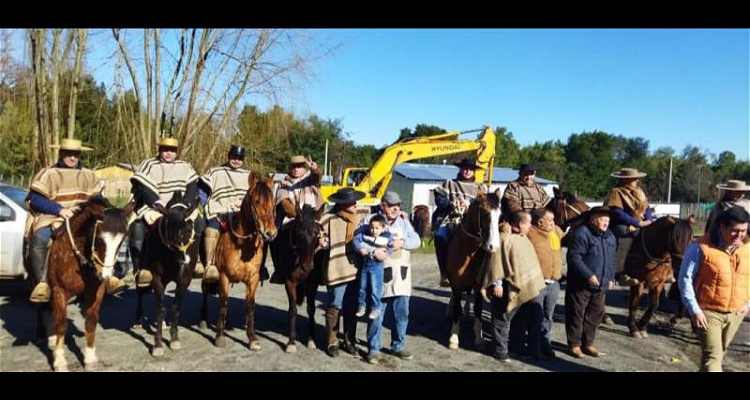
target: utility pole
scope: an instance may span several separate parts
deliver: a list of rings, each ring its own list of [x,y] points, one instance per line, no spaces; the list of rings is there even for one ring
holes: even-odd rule
[[[698,165],[699,176],[698,177],[697,197],[697,201],[699,208],[700,206],[700,193],[701,185],[700,187],[702,171],[703,165]]]
[[[669,171],[668,186],[668,192],[667,203],[671,203],[671,195],[672,183],[673,163],[673,157],[670,157]]]

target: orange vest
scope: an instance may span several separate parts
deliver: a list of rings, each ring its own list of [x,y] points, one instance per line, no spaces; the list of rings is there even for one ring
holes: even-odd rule
[[[748,301],[750,297],[750,243],[744,243],[735,250],[734,254],[730,254],[710,243],[709,236],[705,235],[698,241],[702,255],[700,268],[694,282],[694,288],[699,306],[703,309],[718,312],[732,312],[741,309]]]

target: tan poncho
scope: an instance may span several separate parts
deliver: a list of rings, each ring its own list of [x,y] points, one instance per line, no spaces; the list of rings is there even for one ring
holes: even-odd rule
[[[619,186],[612,189],[604,202],[604,206],[615,207],[622,209],[629,215],[639,220],[643,220],[644,218],[645,212],[648,207],[648,202],[645,194],[641,188],[636,186],[635,190],[625,186]]]

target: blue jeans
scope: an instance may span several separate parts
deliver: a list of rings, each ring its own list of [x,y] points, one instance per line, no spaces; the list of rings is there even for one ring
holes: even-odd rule
[[[381,345],[381,339],[383,328],[383,323],[385,312],[389,305],[393,311],[394,326],[391,330],[391,341],[390,348],[392,352],[400,352],[404,350],[405,346],[405,338],[408,325],[409,315],[409,302],[410,296],[396,296],[382,299],[380,310],[380,315],[374,320],[368,322],[367,336],[369,353],[371,355],[375,355],[380,353]]]
[[[560,284],[556,280],[555,282],[547,284],[545,288],[541,290],[540,297],[542,297],[543,312],[543,316],[541,328],[541,345],[542,349],[547,350],[551,349],[552,336],[553,318],[556,303],[560,290]]]
[[[370,303],[370,310],[380,309],[381,305],[381,297],[383,293],[384,280],[384,262],[367,257],[363,261],[361,271],[360,269],[361,276],[359,284],[358,303],[359,307],[365,307],[368,305],[366,301],[369,293]]]
[[[356,281],[351,281],[332,286],[327,286],[327,308],[332,307],[342,311],[345,307],[348,310],[352,310],[355,305],[358,287]]]

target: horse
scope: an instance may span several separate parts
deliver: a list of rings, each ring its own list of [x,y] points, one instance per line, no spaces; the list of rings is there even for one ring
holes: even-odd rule
[[[430,238],[431,236],[430,211],[427,205],[418,205],[413,208],[411,223],[414,229],[421,238]]]
[[[51,287],[51,307],[56,339],[53,352],[53,366],[55,371],[68,371],[68,366],[65,357],[64,341],[68,323],[67,318],[67,310],[68,302],[71,297],[82,293],[86,303],[84,309],[86,346],[83,350],[85,370],[92,370],[96,368],[98,360],[95,351],[95,333],[100,313],[100,309],[108,280],[113,274],[119,248],[129,230],[124,209],[114,208],[106,199],[96,196],[79,205],[79,211],[54,233],[49,250],[48,262],[49,280]]]
[[[315,299],[318,287],[322,280],[322,263],[318,256],[324,254],[315,252],[318,246],[322,228],[318,222],[326,208],[322,206],[316,211],[312,206],[305,204],[302,209],[298,211],[297,217],[282,227],[277,238],[270,246],[271,254],[275,268],[285,279],[284,283],[289,305],[288,314],[290,330],[289,339],[284,350],[288,353],[296,353],[297,349],[295,343],[297,336],[296,330],[297,308],[306,298],[307,302],[308,324],[308,335],[307,346],[310,350],[316,348],[314,340],[315,318]]]
[[[674,276],[679,269],[686,248],[692,239],[692,225],[686,220],[666,216],[658,219],[640,230],[633,240],[633,244],[628,253],[625,263],[625,273],[634,278],[638,279],[639,283],[630,287],[628,325],[631,336],[635,338],[647,338],[646,328],[654,312],[658,306],[665,282],[670,275]],[[649,297],[649,304],[640,321],[636,324],[635,316],[644,289],[648,289]]]
[[[486,195],[483,191],[478,192],[476,199],[472,201],[463,216],[460,224],[455,230],[448,241],[446,267],[451,287],[451,296],[449,304],[449,314],[452,324],[449,345],[449,349],[457,349],[459,345],[459,336],[461,309],[461,299],[464,292],[468,295],[473,291],[474,299],[474,319],[475,344],[478,348],[482,342],[482,324],[481,320],[483,299],[480,294],[480,285],[477,278],[481,265],[485,259],[487,253],[495,252],[499,247],[500,189]]]
[[[244,282],[246,286],[245,302],[246,306],[245,319],[249,350],[256,351],[262,349],[254,329],[255,313],[255,300],[257,288],[260,281],[260,270],[265,258],[265,243],[272,241],[277,236],[277,229],[275,225],[275,197],[273,191],[273,178],[269,177],[262,181],[252,172],[248,177],[248,190],[241,203],[240,211],[228,217],[228,230],[221,231],[217,245],[214,262],[219,272],[219,282],[208,283],[202,282],[203,297],[199,327],[203,329],[207,328],[208,296],[218,290],[220,307],[214,344],[218,347],[226,347],[225,333],[226,318],[229,307],[229,283]]]
[[[564,231],[569,227],[572,229],[578,227],[581,223],[585,222],[585,212],[591,209],[587,203],[577,198],[573,194],[553,186],[554,196],[549,203],[547,207],[554,215],[555,223]]]
[[[172,306],[172,320],[170,328],[170,338],[169,345],[172,350],[177,350],[181,348],[178,332],[178,325],[182,299],[191,281],[197,260],[197,248],[194,242],[195,236],[194,221],[189,218],[198,204],[190,201],[187,209],[182,202],[182,193],[177,191],[167,205],[167,213],[154,222],[144,238],[143,251],[144,269],[150,271],[153,276],[150,287],[137,288],[138,295],[134,327],[141,326],[143,321],[143,310],[142,303],[143,295],[148,291],[153,290],[155,298],[156,327],[154,337],[154,345],[151,356],[158,357],[164,356],[164,350],[162,338],[162,329],[166,314],[164,299],[166,285],[170,282],[176,282],[175,296]]]

